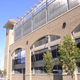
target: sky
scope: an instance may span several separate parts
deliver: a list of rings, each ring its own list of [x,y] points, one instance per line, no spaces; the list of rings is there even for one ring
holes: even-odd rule
[[[8,20],[13,19],[17,20],[17,17],[21,17],[29,8],[35,4],[38,0],[0,0],[0,69],[2,69],[3,71],[4,65],[4,59],[5,49],[6,35],[6,29],[2,27],[7,23]]]

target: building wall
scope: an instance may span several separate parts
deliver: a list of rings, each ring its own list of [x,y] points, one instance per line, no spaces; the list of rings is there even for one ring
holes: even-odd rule
[[[4,70],[5,68],[7,73],[6,77],[7,76],[6,78],[7,80],[9,75],[10,77],[9,68],[10,70],[9,66],[10,68],[9,64],[10,62],[8,61],[10,61],[9,57],[10,59],[9,54],[10,56],[9,51],[10,53],[9,46],[13,43],[12,39],[13,41],[13,35],[12,37],[13,33],[13,30],[11,30],[13,29],[9,30],[8,34],[6,36],[6,43],[5,50],[4,63]]]
[[[80,74],[77,74],[77,80],[80,80]]]
[[[79,11],[80,7],[80,6],[77,7],[67,12],[61,16],[60,16],[57,18],[44,25],[40,28],[29,34],[17,41],[13,44],[10,46],[11,52],[12,55],[13,51],[20,47],[23,47],[25,49],[27,45],[26,46],[26,41],[28,41],[28,48],[30,48],[33,43],[34,45],[34,41],[35,42],[42,37],[46,35],[51,35],[49,34],[55,35],[59,35],[61,38],[62,39],[65,34],[72,34],[72,32],[80,23],[80,9]],[[66,22],[66,28],[64,29],[62,28],[63,22]]]
[[[12,76],[12,80],[24,80],[24,75],[20,74],[13,74]]]
[[[32,80],[62,80],[62,75],[58,74],[60,75],[57,74],[51,75],[50,76],[46,74],[33,74],[32,76]]]
[[[63,80],[72,80],[72,76],[70,75],[63,75]],[[75,77],[76,76],[73,76],[73,80],[76,80]],[[77,80],[78,80],[78,79],[77,78]]]
[[[26,71],[25,76],[26,74],[25,78],[27,78],[24,80],[31,80],[31,53],[30,48],[36,41],[42,37],[48,35],[52,35],[50,34],[55,35],[57,35],[61,37],[61,40],[63,40],[63,36],[66,34],[71,34],[72,36],[72,33],[76,27],[80,24],[80,6],[77,7],[69,11],[64,14],[63,14],[55,19],[49,22],[38,29],[22,38],[14,43],[15,44],[10,45],[9,49],[10,47],[10,57],[11,57],[11,54],[13,54],[14,50],[18,49],[16,48],[20,48],[20,47],[25,49],[26,51],[26,57],[25,55],[26,61],[25,65]],[[66,26],[63,30],[62,26],[64,22],[66,22]],[[10,71],[9,69],[9,73],[11,73],[11,67],[10,67],[11,65],[12,64],[9,65]],[[36,79],[36,76],[34,76],[32,77]],[[28,41],[28,44],[26,44],[26,41]],[[11,63],[11,58],[10,58],[10,62]],[[17,80],[17,78],[15,79]]]

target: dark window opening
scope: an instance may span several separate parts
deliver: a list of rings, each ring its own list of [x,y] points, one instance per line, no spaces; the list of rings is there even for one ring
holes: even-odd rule
[[[40,53],[39,56],[39,60],[43,60],[43,53]]]
[[[57,56],[57,46],[52,46],[51,48],[52,58],[58,57]]]
[[[60,46],[57,46],[57,57],[61,55],[60,54],[58,51],[59,50],[58,47]]]
[[[40,60],[39,59],[39,54],[35,54],[36,61]]]
[[[34,61],[39,61],[39,60],[43,60],[43,54],[46,53],[47,49],[43,49],[35,52],[35,51],[33,55],[35,55],[32,57]],[[33,58],[34,57],[34,58]]]
[[[56,49],[51,51],[52,53],[52,57],[55,58],[56,56]]]

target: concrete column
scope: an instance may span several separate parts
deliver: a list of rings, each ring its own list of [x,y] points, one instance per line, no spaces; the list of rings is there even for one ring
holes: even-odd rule
[[[22,69],[22,75],[23,73],[23,67]]]
[[[33,74],[35,74],[35,70],[33,66]]]
[[[25,71],[26,69],[25,74],[25,80],[31,80],[31,53],[29,48],[26,48],[26,51],[25,60],[26,58],[25,63]]]
[[[48,35],[48,49],[51,50],[50,45],[49,47],[50,41],[50,35]]]
[[[35,74],[34,67],[33,68],[33,74]],[[33,64],[34,62],[34,57],[33,58]],[[34,51],[33,50],[33,54],[34,56]],[[34,47],[33,48],[34,50]]]
[[[75,79],[76,80],[77,80],[77,67],[74,73]]]
[[[13,64],[12,61],[12,54],[10,57],[10,80],[12,80],[12,72],[13,74],[12,69]]]

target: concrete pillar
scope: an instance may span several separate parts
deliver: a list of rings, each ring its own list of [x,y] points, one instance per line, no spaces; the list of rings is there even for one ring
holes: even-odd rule
[[[29,48],[26,48],[26,51],[25,60],[26,58],[25,63],[25,71],[26,69],[25,74],[25,80],[31,80],[31,53]]]
[[[48,35],[48,49],[51,50],[50,45],[49,47],[50,41],[50,35]]]
[[[12,55],[10,53],[10,80],[12,80],[12,72],[13,74],[12,69],[13,64],[12,61]]]

